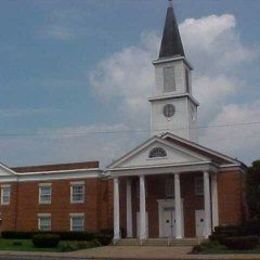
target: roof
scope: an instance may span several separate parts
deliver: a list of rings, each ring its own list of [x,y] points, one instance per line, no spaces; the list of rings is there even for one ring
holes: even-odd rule
[[[183,47],[177,22],[172,4],[172,1],[168,1],[170,2],[169,8],[168,6],[167,12],[164,29],[163,35],[160,48],[159,59],[162,58],[166,58],[176,56],[185,56]]]
[[[35,172],[39,172],[58,171],[74,170],[85,169],[94,169],[99,168],[99,162],[97,161],[89,161],[87,162],[78,162],[72,163],[58,164],[40,165],[30,166],[18,167],[10,168],[14,171],[18,173]]]

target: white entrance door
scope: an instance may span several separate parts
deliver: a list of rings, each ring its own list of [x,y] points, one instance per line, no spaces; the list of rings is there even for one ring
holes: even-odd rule
[[[199,237],[203,237],[204,226],[205,218],[205,214],[204,210],[197,210],[195,211],[195,215],[196,231],[196,236]]]
[[[137,217],[136,221],[137,225],[137,237],[140,237],[140,214],[141,213],[137,212],[137,216],[135,217]],[[148,226],[149,228],[148,218],[148,214],[146,211],[146,237],[148,238],[149,231]]]
[[[175,231],[176,227],[175,220],[175,212],[174,207],[165,207],[164,209],[163,207],[162,225],[163,225],[162,232],[163,230],[162,236],[165,237],[175,237],[176,232]]]

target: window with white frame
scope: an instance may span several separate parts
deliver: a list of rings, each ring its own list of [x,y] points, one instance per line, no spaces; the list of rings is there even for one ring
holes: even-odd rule
[[[43,184],[39,184],[39,203],[42,204],[51,204],[51,198],[52,192],[52,188],[50,183],[41,183]]]
[[[11,187],[10,185],[9,185],[1,185],[1,203],[2,205],[6,205],[10,204]]]
[[[46,213],[46,214],[44,213],[42,214],[38,214],[38,230],[41,231],[51,231],[51,214]]]
[[[204,184],[203,177],[195,177],[194,181],[195,181],[194,185],[195,191],[195,195],[202,196],[204,195]]]
[[[84,182],[72,182],[70,188],[70,199],[71,203],[82,203],[84,202],[85,192],[85,187]]]
[[[84,217],[84,213],[74,213],[70,214],[70,231],[75,231],[77,232],[84,231],[84,224],[85,220]]]

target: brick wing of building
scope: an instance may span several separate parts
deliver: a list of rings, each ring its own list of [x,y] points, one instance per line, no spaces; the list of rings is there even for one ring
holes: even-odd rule
[[[1,204],[0,208],[1,230],[32,231],[88,231],[93,232],[106,228],[114,229],[114,241],[121,240],[121,227],[126,231],[127,237],[134,237],[144,240],[148,238],[169,237],[179,239],[190,237],[208,237],[217,225],[239,224],[243,221],[245,213],[244,194],[244,173],[247,167],[238,160],[202,146],[198,144],[197,127],[197,108],[199,104],[192,94],[192,83],[191,74],[193,68],[186,58],[171,0],[169,2],[159,56],[153,63],[155,70],[156,86],[149,100],[151,107],[151,129],[152,137],[108,166],[105,170],[100,170],[98,162],[89,162],[14,168],[9,168],[2,164],[0,166]]]

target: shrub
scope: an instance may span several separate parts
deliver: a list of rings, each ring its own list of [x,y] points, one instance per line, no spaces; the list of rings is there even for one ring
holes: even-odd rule
[[[231,249],[244,250],[253,249],[257,247],[259,240],[257,236],[245,236],[243,237],[229,237],[224,240],[224,244],[227,248]]]
[[[60,240],[60,236],[55,234],[49,234],[45,233],[47,234],[38,234],[33,236],[32,241],[35,247],[40,248],[52,248],[57,246]]]
[[[241,232],[241,226],[231,225],[227,225],[225,226],[221,226],[215,227],[215,231],[214,234],[224,234],[230,237],[233,236],[239,236]]]
[[[7,231],[3,231],[1,235],[2,235],[2,238],[9,239],[32,239],[33,236],[39,234],[46,234],[46,233],[50,234],[54,234],[59,235],[61,240],[66,240],[87,241],[93,240],[95,238],[95,234],[94,233],[84,232],[23,232]]]
[[[67,241],[63,243],[62,243],[61,247],[61,251],[64,252],[73,251],[83,249],[91,248],[100,246],[99,242],[95,240],[91,240],[93,241]]]
[[[203,251],[203,247],[200,245],[195,245],[192,250],[191,253],[193,254],[197,254],[202,252]]]
[[[218,243],[223,245],[224,241],[228,236],[227,234],[220,234],[222,233],[218,234],[214,233],[208,238],[212,241],[217,241]]]

